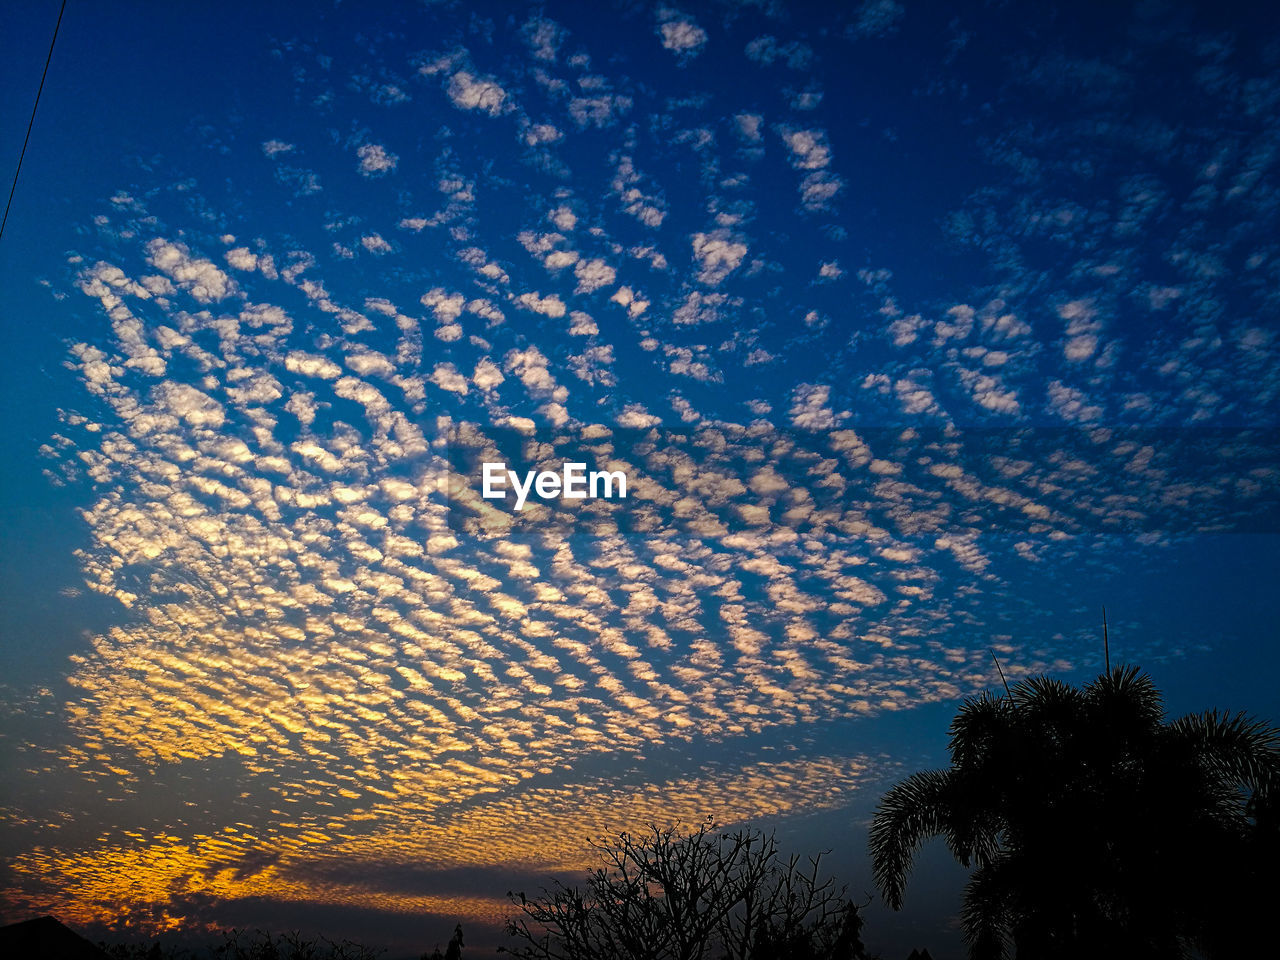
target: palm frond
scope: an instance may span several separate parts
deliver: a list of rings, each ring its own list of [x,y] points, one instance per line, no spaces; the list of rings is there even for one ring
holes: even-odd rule
[[[1010,920],[1012,915],[1011,892],[1003,874],[1002,864],[992,863],[975,871],[966,886],[960,913],[960,917],[969,951],[970,960],[1005,960],[1008,953]]]
[[[1163,699],[1149,675],[1132,665],[1120,665],[1089,683],[1083,688],[1090,705],[1105,714],[1111,723],[1139,727],[1154,728],[1163,723],[1165,717]]]
[[[989,692],[982,695],[965,700],[951,723],[949,731],[949,749],[953,764],[959,767],[977,767],[991,750],[1008,732],[1011,721],[1011,702],[1006,698],[992,696]]]
[[[882,798],[877,808],[870,831],[869,842],[875,882],[886,902],[894,909],[900,909],[905,886],[915,852],[926,839],[947,832],[953,819],[950,815],[953,775],[951,771],[928,771],[911,775],[891,788]]]
[[[1245,786],[1263,795],[1275,795],[1280,785],[1280,730],[1242,712],[1234,714],[1213,710],[1180,718],[1169,725],[1169,733],[1194,751],[1201,763],[1214,775]]]
[[[1045,676],[1031,676],[1016,682],[1011,689],[1011,698],[1015,707],[1022,711],[1030,711],[1042,713],[1066,713],[1079,711],[1084,703],[1084,698],[1080,690],[1063,681]]]

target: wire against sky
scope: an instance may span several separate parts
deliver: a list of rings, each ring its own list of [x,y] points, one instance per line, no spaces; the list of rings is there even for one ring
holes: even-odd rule
[[[30,137],[39,103],[51,61],[61,22],[66,6],[66,0],[62,0],[61,6],[34,103],[23,144],[15,171],[3,218],[0,222],[0,238],[2,238],[12,203],[22,164]]]

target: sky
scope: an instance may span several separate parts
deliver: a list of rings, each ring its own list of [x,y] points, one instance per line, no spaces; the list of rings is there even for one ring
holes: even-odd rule
[[[818,853],[856,896],[871,889],[865,830],[880,793],[907,772],[945,764],[946,725],[965,696],[1030,673],[1083,682],[1101,670],[1104,605],[1113,661],[1142,664],[1176,713],[1220,707],[1279,717],[1280,391],[1280,35],[1258,5],[863,2],[160,4],[71,1],[66,11],[0,252],[2,550],[0,554],[0,921],[51,913],[82,929],[119,936],[265,925],[362,940],[416,956],[462,922],[477,956],[497,945],[508,896],[591,866],[590,838],[654,822],[776,829],[788,852]],[[871,903],[864,938],[884,954],[960,955],[955,914],[964,873],[928,847],[897,914]],[[0,46],[0,159],[15,164],[59,5],[10,5]],[[482,463],[556,472],[567,461],[627,475],[627,498],[514,502],[481,497]]]

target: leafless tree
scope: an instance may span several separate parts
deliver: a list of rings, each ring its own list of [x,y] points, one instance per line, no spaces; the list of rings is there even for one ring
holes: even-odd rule
[[[603,864],[590,872],[583,888],[558,883],[535,898],[511,894],[520,913],[508,920],[508,932],[516,942],[506,950],[524,960],[721,960],[857,960],[863,956],[858,909],[832,879],[820,876],[821,854],[804,860],[796,856],[782,859],[774,835],[748,830],[721,834],[709,820],[690,832],[654,826],[642,834],[621,833],[593,844]]]

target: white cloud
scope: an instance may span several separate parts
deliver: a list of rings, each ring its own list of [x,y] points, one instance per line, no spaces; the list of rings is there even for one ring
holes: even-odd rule
[[[801,383],[792,392],[792,405],[789,412],[792,424],[800,429],[817,431],[834,429],[845,418],[846,414],[838,414],[829,406],[830,386]]]
[[[437,286],[424,294],[419,298],[422,305],[432,310],[437,322],[443,324],[451,323],[457,319],[466,307],[467,300],[464,294],[456,292],[451,293]]]
[[[926,376],[928,372],[913,371],[911,376],[899,379],[893,383],[893,389],[904,413],[911,415],[924,414],[941,415],[942,410],[932,392],[916,378]]]
[[[390,253],[393,249],[390,243],[377,233],[373,233],[362,237],[361,242],[362,246],[371,253],[380,254]]]
[[[1005,387],[999,378],[986,374],[982,374],[967,370],[961,370],[959,374],[961,381],[968,387],[975,402],[984,408],[995,412],[1016,415],[1020,410],[1016,392]]]
[[[1267,354],[1267,349],[1274,338],[1274,334],[1270,331],[1260,327],[1249,327],[1236,332],[1236,342],[1240,349],[1247,353],[1261,356]]]
[[[553,250],[561,243],[565,241],[563,235],[556,233],[537,234],[531,231],[521,231],[517,236],[518,241],[531,255],[542,256]]]
[[[626,309],[631,317],[638,317],[644,314],[650,305],[649,301],[642,298],[631,287],[623,285],[619,287],[609,301],[618,304]]]
[[[468,393],[468,385],[466,377],[460,373],[452,363],[445,362],[436,364],[431,375],[428,380],[443,390],[464,395]]]
[[[564,316],[566,311],[566,307],[562,300],[554,294],[543,297],[533,291],[515,296],[514,302],[525,309],[548,316],[556,318]]]
[[[502,323],[505,319],[505,315],[491,302],[482,298],[477,298],[468,302],[467,307],[468,311],[486,320],[489,327]]]
[[[662,271],[667,270],[668,264],[662,252],[652,245],[644,245],[630,248],[629,252],[633,257],[648,262],[652,269]]]
[[[548,218],[559,230],[570,231],[575,229],[577,222],[577,217],[569,207],[563,205],[554,209],[548,214]]]
[[[240,314],[241,321],[246,325],[252,328],[259,329],[265,327],[272,328],[274,332],[286,334],[292,331],[292,322],[288,314],[279,306],[272,304],[248,304]]]
[[[461,109],[482,111],[492,116],[496,116],[503,112],[507,97],[506,91],[492,78],[478,78],[466,71],[460,70],[452,76],[447,91],[452,102]]]
[[[672,319],[675,324],[690,325],[714,322],[720,318],[720,308],[729,300],[724,294],[691,291],[682,305],[673,312]]]
[[[917,340],[922,329],[928,326],[928,322],[920,315],[916,315],[896,317],[889,325],[888,330],[894,345],[899,347],[907,345]]]
[[[631,109],[633,102],[630,97],[605,93],[603,96],[575,98],[570,101],[569,108],[570,116],[580,128],[592,127],[601,128],[611,126],[617,117]]]
[[[790,100],[790,106],[794,109],[800,111],[816,110],[824,98],[824,94],[821,90],[810,87],[803,90],[796,91]]]
[[[568,394],[566,389],[557,385],[556,381],[548,369],[548,360],[535,345],[523,350],[509,350],[504,358],[504,369],[520,378],[532,398],[543,399],[549,398],[558,403],[567,398]]]
[[[802,206],[808,211],[818,211],[827,209],[830,201],[839,193],[843,186],[843,181],[837,176],[825,171],[816,171],[809,174],[801,181],[800,190]]]
[[[293,351],[285,357],[285,366],[288,371],[306,376],[328,379],[336,379],[341,373],[341,368],[326,357],[309,354],[299,351]]]
[[[499,368],[486,356],[476,364],[472,379],[477,388],[483,391],[489,391],[501,384],[505,379]]]
[[[117,266],[100,261],[91,268],[80,273],[78,283],[79,288],[88,296],[99,298],[107,309],[114,310],[120,306],[119,293],[126,293],[146,300],[152,295],[148,287],[136,282]]]
[[[776,38],[770,35],[763,35],[747,43],[744,51],[748,58],[758,63],[769,65],[778,60],[784,60],[789,68],[796,70],[806,70],[812,59],[813,51],[809,46],[799,41],[794,41],[781,45]]]
[[[359,159],[359,170],[361,174],[368,177],[385,175],[395,170],[398,163],[398,156],[386,150],[384,146],[376,144],[364,144],[357,149],[357,155]]]
[[[1070,387],[1055,379],[1048,386],[1049,409],[1065,420],[1084,423],[1098,420],[1102,415],[1102,409],[1099,405],[1090,403],[1087,395],[1078,389]]]
[[[1068,339],[1063,345],[1063,353],[1066,360],[1070,362],[1080,362],[1089,358],[1096,352],[1098,345],[1098,336],[1091,334],[1083,334]]]
[[[148,263],[165,273],[199,302],[206,303],[222,300],[238,292],[235,282],[209,260],[202,258],[193,258],[185,244],[156,238],[147,243]]]
[[[1099,345],[1098,332],[1101,328],[1092,303],[1086,300],[1069,301],[1058,308],[1059,317],[1067,321],[1067,338],[1063,346],[1063,355],[1068,362],[1081,362],[1093,356]]]
[[[394,84],[379,84],[370,89],[369,94],[372,101],[379,104],[385,105],[408,102],[411,98],[402,88]]]
[[[762,129],[763,117],[758,114],[743,113],[735,115],[734,119],[737,132],[742,139],[748,142],[757,143],[761,141],[763,137]]]
[[[481,248],[471,247],[459,251],[459,258],[470,266],[478,273],[487,279],[503,284],[509,283],[509,276],[503,268],[495,262],[489,260],[487,255]]]
[[[278,182],[291,186],[296,196],[309,196],[322,191],[319,177],[315,172],[290,166],[280,165],[275,170],[275,178]]]
[[[824,130],[798,130],[784,126],[780,131],[781,135],[791,154],[791,164],[798,169],[815,170],[827,167],[831,160],[831,152]]]
[[[615,177],[612,182],[613,191],[619,198],[624,211],[638,219],[647,226],[655,228],[661,225],[666,215],[665,202],[660,196],[645,193],[635,185],[641,182],[641,176],[636,170],[630,157],[625,155],[619,158]]]
[[[316,403],[314,394],[299,390],[291,393],[290,398],[285,406],[285,410],[292,414],[305,426],[311,425],[316,417]]]
[[[164,382],[154,387],[153,396],[162,406],[194,427],[221,427],[226,419],[223,407],[206,394],[187,384],[172,382]]]
[[[448,73],[458,64],[466,61],[467,55],[466,50],[460,47],[448,53],[439,55],[432,59],[421,61],[418,69],[421,74],[431,76],[441,73]]]
[[[886,36],[897,31],[906,9],[896,0],[866,0],[858,10],[850,29],[852,33],[865,36]]]
[[[712,367],[702,351],[696,353],[692,348],[664,345],[663,350],[669,361],[668,370],[673,374],[689,377],[701,382],[723,382],[723,375]]]
[[[992,340],[1004,340],[1018,338],[1028,335],[1031,331],[1030,325],[1017,318],[1015,314],[1009,313],[985,312],[981,320],[982,331]],[[962,308],[972,312],[972,308],[962,305],[953,308],[953,310]]]
[[[591,292],[614,282],[616,275],[614,268],[601,259],[581,260],[576,266],[574,272],[579,282],[575,293],[582,294]]]
[[[359,352],[349,354],[345,359],[346,364],[349,368],[362,377],[375,376],[386,379],[392,377],[395,373],[395,366],[385,355],[371,350],[364,350]]]
[[[238,247],[227,251],[224,256],[229,265],[234,268],[245,271],[254,271],[258,265],[258,258],[246,247]]]
[[[547,62],[555,62],[559,47],[563,40],[564,31],[555,21],[542,17],[534,17],[525,23],[521,31],[532,56],[536,59]]]
[[[707,34],[691,18],[685,17],[672,11],[663,11],[662,14],[670,18],[659,24],[658,31],[663,47],[684,59],[697,55],[707,40]]]
[[[546,143],[551,143],[560,140],[563,136],[560,130],[552,124],[541,123],[537,124],[530,124],[524,131],[525,142],[530,146],[535,146]]]
[[[546,269],[554,273],[574,264],[579,261],[579,254],[572,250],[554,250],[545,255],[543,262]]]
[[[721,229],[708,234],[698,233],[691,238],[693,253],[701,268],[698,274],[699,281],[708,285],[716,286],[741,264],[748,251],[747,245],[727,230]]]
[[[615,418],[615,422],[621,427],[629,429],[645,429],[659,425],[662,422],[660,418],[649,413],[641,403],[633,403],[625,405],[624,411]]]
[[[570,366],[579,378],[591,384],[599,384],[603,386],[613,386],[617,384],[617,378],[609,368],[614,362],[613,349],[612,345],[593,345],[584,350],[582,354],[568,357]]]

